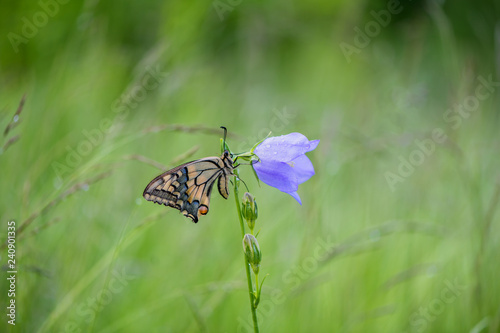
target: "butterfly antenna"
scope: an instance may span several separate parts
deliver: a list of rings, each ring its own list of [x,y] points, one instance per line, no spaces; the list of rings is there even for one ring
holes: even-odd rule
[[[227,132],[227,128],[223,126],[219,127],[222,128],[224,131],[224,135],[223,139],[224,149],[226,149],[226,142]]]

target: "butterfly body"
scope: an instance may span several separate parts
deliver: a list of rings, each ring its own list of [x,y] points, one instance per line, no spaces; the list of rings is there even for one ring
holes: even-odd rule
[[[198,223],[198,213],[205,216],[209,210],[210,197],[214,183],[217,181],[218,191],[223,197],[227,199],[229,194],[228,187],[228,178],[233,175],[233,161],[228,151],[225,151],[221,157],[209,157],[189,162],[176,167],[163,173],[152,180],[145,189],[143,193],[144,198],[149,201],[171,207],[180,210],[182,214],[188,217],[194,222]]]

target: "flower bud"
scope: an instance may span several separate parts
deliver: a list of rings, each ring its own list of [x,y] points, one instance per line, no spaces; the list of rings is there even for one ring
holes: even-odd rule
[[[262,256],[259,245],[256,238],[250,234],[245,234],[243,241],[243,249],[248,262],[251,266],[254,274],[258,274],[261,260]]]
[[[255,220],[257,219],[258,215],[258,211],[257,204],[254,198],[250,193],[246,192],[243,197],[242,206],[242,214],[243,218],[247,221],[247,224],[251,231],[253,232],[253,231],[255,224]]]

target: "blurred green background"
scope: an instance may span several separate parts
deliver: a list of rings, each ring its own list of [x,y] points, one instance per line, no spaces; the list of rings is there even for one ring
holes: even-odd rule
[[[143,188],[160,172],[148,159],[170,167],[189,160],[220,154],[221,124],[230,130],[229,144],[237,153],[248,149],[271,130],[275,136],[297,131],[322,142],[309,156],[317,174],[298,189],[304,205],[300,206],[289,196],[264,184],[259,187],[248,167],[241,167],[242,176],[259,202],[258,237],[263,254],[261,277],[268,273],[259,310],[261,332],[500,332],[499,235],[499,172],[500,4],[496,1],[276,1],[120,1],[40,1],[1,2],[0,8],[0,129],[11,128],[1,139],[0,171],[3,194],[0,200],[2,277],[0,281],[1,332],[250,332],[249,310],[239,226],[232,196],[227,202],[216,193],[212,196],[210,213],[195,224],[172,209],[146,202],[142,197]],[[7,324],[7,221],[16,221],[16,326]],[[24,94],[26,98],[22,112],[13,117]]]

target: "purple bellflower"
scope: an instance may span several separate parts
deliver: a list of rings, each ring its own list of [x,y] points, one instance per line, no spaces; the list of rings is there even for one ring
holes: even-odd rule
[[[311,162],[305,153],[314,150],[318,145],[320,140],[315,140],[309,141],[302,133],[293,133],[283,136],[267,138],[254,149],[253,153],[259,157],[259,161],[253,163],[254,170],[261,181],[284,192],[289,194],[301,204],[301,200],[297,192],[298,185],[306,181],[315,174],[314,168]]]

